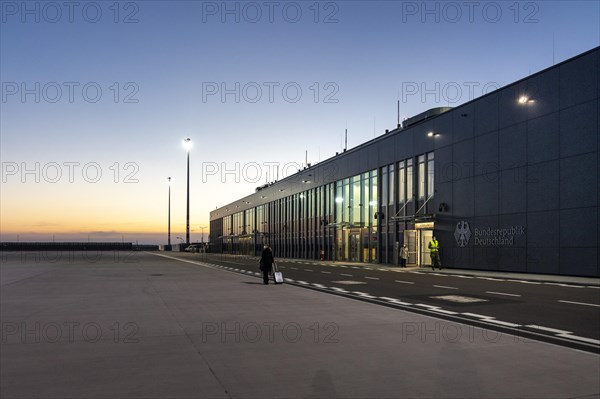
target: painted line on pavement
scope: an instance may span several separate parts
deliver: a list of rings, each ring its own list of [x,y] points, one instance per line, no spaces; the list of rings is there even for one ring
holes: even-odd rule
[[[349,277],[353,277],[353,275],[349,274],[341,273],[340,275]]]
[[[433,285],[433,287],[448,289],[458,290],[460,288],[454,287],[445,286],[437,285]]]
[[[366,276],[363,278],[368,279],[375,280],[379,280],[379,278],[372,277]]]
[[[522,296],[518,294],[504,293],[500,292],[486,291],[486,293],[490,294],[501,295],[515,297],[520,297]]]
[[[414,282],[407,281],[395,280],[394,280],[395,282],[405,284],[414,284]]]
[[[541,326],[537,325],[527,325],[524,327],[550,332],[557,334],[573,334],[573,332],[562,330],[546,327]]]
[[[562,300],[558,300],[558,302],[572,304],[582,305],[596,307],[600,307],[600,305],[596,304],[592,304],[579,302],[570,301]]]

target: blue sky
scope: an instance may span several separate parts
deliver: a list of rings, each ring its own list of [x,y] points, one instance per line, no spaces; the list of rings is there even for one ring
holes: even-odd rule
[[[267,179],[265,166],[257,182],[247,165],[304,163],[306,150],[311,164],[327,158],[340,150],[346,126],[350,148],[396,127],[396,101],[401,100],[401,117],[409,117],[436,106],[454,106],[484,94],[483,89],[505,85],[600,45],[600,1],[401,2],[388,1],[288,2],[114,1],[78,2],[71,15],[63,2],[3,2],[0,44],[2,187],[1,240],[46,239],[51,236],[73,239],[122,239],[161,243],[166,229],[167,175],[172,177],[172,221],[174,234],[185,232],[185,154],[180,140],[190,136],[195,144],[191,154],[192,240],[200,239],[200,226],[208,226],[208,211],[248,194]],[[74,175],[68,178],[68,162],[78,162],[71,171]],[[223,87],[231,91],[221,98]],[[22,97],[23,87],[31,92]]]

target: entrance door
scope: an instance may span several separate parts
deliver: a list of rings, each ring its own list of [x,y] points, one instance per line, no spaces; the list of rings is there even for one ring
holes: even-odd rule
[[[432,263],[430,253],[428,246],[433,236],[433,230],[421,229],[423,230],[419,230],[420,240],[420,261],[419,266],[431,266]]]
[[[360,231],[352,230],[349,234],[349,260],[353,262],[360,262],[360,241],[361,243]]]
[[[408,254],[407,265],[417,265],[418,263],[417,234],[417,230],[404,230],[404,243],[406,243],[408,247]]]

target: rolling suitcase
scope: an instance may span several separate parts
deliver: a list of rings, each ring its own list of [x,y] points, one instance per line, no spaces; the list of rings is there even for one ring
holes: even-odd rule
[[[283,278],[282,273],[278,271],[277,264],[275,263],[273,263],[273,270],[274,280],[275,284],[282,284],[283,282]]]

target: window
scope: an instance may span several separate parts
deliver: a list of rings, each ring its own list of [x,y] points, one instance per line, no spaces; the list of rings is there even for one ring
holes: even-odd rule
[[[392,207],[395,203],[395,173],[394,164],[393,164],[389,166],[389,200],[388,204]]]
[[[434,153],[432,152],[427,155],[428,162],[427,160],[427,193],[428,197],[432,196],[434,193]]]
[[[406,176],[405,161],[400,161],[398,167],[398,191],[399,203],[402,204],[406,201]]]
[[[413,175],[413,159],[409,159],[405,162],[407,162],[406,173],[406,195],[407,201],[410,201],[413,197],[413,180],[414,182]]]
[[[425,184],[426,180],[425,169],[425,156],[421,154],[418,158],[418,198],[420,199],[424,199],[426,194],[425,191]]]

